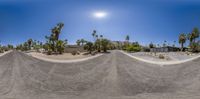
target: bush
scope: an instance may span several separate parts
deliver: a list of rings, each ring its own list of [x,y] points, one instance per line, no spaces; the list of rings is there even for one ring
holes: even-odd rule
[[[191,43],[190,46],[190,51],[193,52],[200,52],[200,45],[197,43]]]
[[[72,51],[71,53],[72,55],[76,55],[77,53],[77,51]]]
[[[94,49],[94,46],[92,42],[87,42],[84,46],[85,51],[86,49],[91,55],[91,53]]]
[[[159,55],[159,59],[164,59],[165,58],[164,55],[160,54]]]
[[[131,45],[127,47],[126,50],[130,52],[137,52],[141,51],[141,48],[142,47],[138,46]]]
[[[47,52],[47,55],[51,55],[52,53],[51,49],[50,51],[49,49]]]

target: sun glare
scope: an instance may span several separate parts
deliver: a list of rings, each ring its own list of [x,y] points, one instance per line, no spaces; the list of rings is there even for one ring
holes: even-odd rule
[[[107,14],[106,12],[96,12],[92,15],[94,15],[94,17],[99,18],[104,18],[108,15]]]

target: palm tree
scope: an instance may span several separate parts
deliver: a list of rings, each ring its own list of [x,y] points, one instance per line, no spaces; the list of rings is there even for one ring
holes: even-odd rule
[[[128,47],[129,46],[129,42],[130,38],[128,34],[125,39],[127,43]]]
[[[81,38],[80,42],[82,46],[86,43],[86,40],[82,39]]]
[[[93,36],[95,42],[96,38],[96,30],[93,30],[92,36]]]
[[[29,50],[31,49],[31,44],[32,46],[33,41],[34,40],[30,39],[27,41]]]
[[[78,40],[76,41],[76,42],[79,47],[81,42],[82,41]]]
[[[98,35],[95,35],[95,38],[98,39]]]
[[[181,45],[181,51],[183,51],[183,46],[186,41],[186,35],[183,33],[179,35],[179,42]]]
[[[199,31],[197,27],[195,27],[192,32],[192,33],[194,37],[194,43],[196,40],[196,38],[199,38]]]
[[[190,33],[187,35],[187,38],[190,42],[190,46],[194,40],[194,33]]]
[[[128,43],[130,38],[128,34],[125,39]]]
[[[103,37],[103,35],[100,35],[101,40]]]

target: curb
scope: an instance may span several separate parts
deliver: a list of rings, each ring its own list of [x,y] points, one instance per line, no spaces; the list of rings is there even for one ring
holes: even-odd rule
[[[7,54],[12,52],[12,50],[11,50],[9,51],[8,51],[4,53],[0,54],[0,58],[1,57]]]
[[[68,60],[57,60],[51,59],[40,57],[34,56],[29,54],[25,54],[27,55],[38,59],[41,60],[49,62],[60,63],[72,63],[85,61],[96,58],[103,55],[104,54],[100,54],[93,56],[89,57],[80,59]]]
[[[184,60],[177,61],[165,62],[158,62],[147,60],[137,57],[134,56],[130,54],[123,51],[119,51],[122,53],[130,57],[140,61],[153,64],[160,65],[172,65],[185,63],[196,59],[200,58],[200,55],[195,57]]]

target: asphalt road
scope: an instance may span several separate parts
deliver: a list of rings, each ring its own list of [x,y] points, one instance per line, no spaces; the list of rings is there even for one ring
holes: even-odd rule
[[[177,65],[162,66],[151,64],[144,63],[133,59],[129,57],[118,51],[112,51],[112,52],[90,60],[81,62],[73,63],[55,63],[47,62],[40,60],[34,58],[17,51],[14,51],[1,57],[0,58],[0,99],[200,99],[200,59],[185,63]]]

